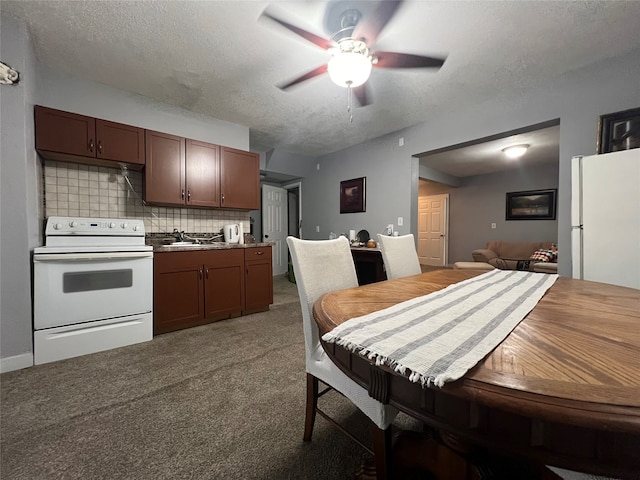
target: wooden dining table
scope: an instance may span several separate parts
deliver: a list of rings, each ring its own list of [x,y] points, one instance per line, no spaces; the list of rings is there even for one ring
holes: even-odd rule
[[[621,478],[640,478],[640,290],[599,283],[559,277],[533,309],[499,345],[461,378],[442,387],[427,387],[409,380],[409,372],[401,374],[333,343],[322,342],[329,357],[351,378],[368,390],[370,396],[386,404],[390,404],[436,430],[462,451],[496,452],[529,461],[584,472]],[[314,304],[313,313],[321,335],[349,320],[441,289],[484,272],[466,270],[441,270],[324,294]]]

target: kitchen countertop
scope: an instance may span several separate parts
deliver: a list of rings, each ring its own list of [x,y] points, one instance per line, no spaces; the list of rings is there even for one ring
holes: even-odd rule
[[[273,246],[273,242],[265,242],[241,244],[234,244],[222,242],[214,242],[206,244],[178,245],[163,244],[151,243],[154,253],[178,252],[191,251],[211,250],[227,249],[269,247]]]

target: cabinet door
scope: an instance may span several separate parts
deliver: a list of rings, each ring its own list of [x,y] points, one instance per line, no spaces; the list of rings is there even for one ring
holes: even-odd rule
[[[252,210],[260,208],[260,188],[259,165],[259,158],[258,154],[234,149],[227,147],[221,147],[221,158],[220,162],[221,178],[221,207],[226,208],[230,208]]]
[[[35,106],[35,124],[36,150],[88,157],[96,157],[95,123],[95,119],[77,114],[56,110],[40,106]]]
[[[185,204],[185,138],[147,130],[145,134],[146,146],[146,159],[144,179],[145,189],[145,200],[150,203],[181,206]]]
[[[156,253],[154,257],[154,334],[158,334],[193,326],[204,323],[203,270],[197,252],[168,252],[166,253]]]
[[[254,313],[260,311],[264,311],[269,309],[269,305],[273,303],[273,287],[271,247],[245,248],[245,307],[243,313]]]
[[[244,253],[242,248],[235,249],[206,252],[207,258],[204,266],[205,276],[204,284],[205,294],[205,315],[207,319],[218,320],[241,315],[244,303]]]
[[[220,207],[219,172],[219,146],[188,139],[186,141],[186,188],[187,190],[186,205],[196,207]]]
[[[97,157],[102,159],[135,164],[144,165],[145,161],[144,140],[144,129],[136,127],[98,119],[96,121],[96,135],[97,141],[96,145]]]

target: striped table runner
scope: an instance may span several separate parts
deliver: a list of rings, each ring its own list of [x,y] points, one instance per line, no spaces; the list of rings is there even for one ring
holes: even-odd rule
[[[493,270],[484,274],[449,286],[445,289],[412,299],[385,309],[346,321],[322,337],[327,343],[335,343],[376,361],[378,365],[385,364],[403,374],[408,371],[410,382],[421,382],[423,386],[442,386],[461,377],[505,339],[508,335],[532,309],[557,279],[559,275],[513,271]]]

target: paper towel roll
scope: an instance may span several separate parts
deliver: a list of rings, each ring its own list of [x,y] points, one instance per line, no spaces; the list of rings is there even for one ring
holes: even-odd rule
[[[355,241],[356,234],[355,230],[349,230],[349,240],[351,241]]]
[[[241,221],[239,224],[239,244],[244,244],[244,229],[243,224]]]

